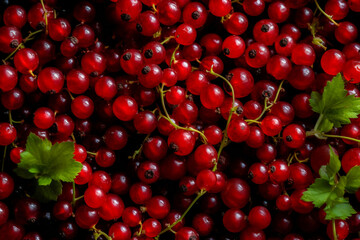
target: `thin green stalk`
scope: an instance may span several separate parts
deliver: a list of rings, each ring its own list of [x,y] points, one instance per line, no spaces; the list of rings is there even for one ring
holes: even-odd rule
[[[332,22],[338,27],[340,25],[335,21],[333,20],[332,16],[328,15],[320,6],[317,1],[318,0],[314,0],[314,1],[316,5],[318,10]]]
[[[334,218],[332,221],[333,238],[334,240],[338,240],[337,236],[336,227],[336,223]]]
[[[205,190],[201,190],[197,195],[195,199],[193,200],[189,206],[184,212],[180,218],[172,224],[159,233],[158,236],[154,239],[158,239],[159,237],[159,236],[168,231],[183,219],[193,206],[206,192]]]
[[[200,135],[203,140],[204,143],[207,144],[207,139],[203,132],[200,131],[196,129],[192,128],[188,128],[182,127],[174,123],[171,119],[169,113],[168,113],[165,105],[164,94],[164,84],[161,84],[161,87],[158,88],[160,95],[161,102],[163,110],[165,114],[164,118],[168,120],[169,121],[171,125],[173,125],[175,129],[179,129],[196,132],[197,133]]]
[[[75,207],[76,199],[76,189],[75,182],[73,182],[73,195],[72,206]]]
[[[45,33],[48,34],[48,13],[45,7],[43,0],[40,0],[44,13],[45,25]]]
[[[344,139],[352,141],[359,143],[360,143],[360,140],[358,139],[353,138],[345,136],[337,135],[326,134],[322,133],[324,134],[320,134],[325,137],[338,138]]]
[[[179,43],[176,48],[174,50],[171,57],[170,62],[170,66],[171,68],[173,61],[174,63],[176,52],[178,49],[179,49],[180,45]]]

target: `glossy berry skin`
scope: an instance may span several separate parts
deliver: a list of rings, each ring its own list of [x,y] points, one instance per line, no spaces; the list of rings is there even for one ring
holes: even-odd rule
[[[13,26],[19,28],[17,29],[21,29],[26,23],[27,19],[26,11],[22,6],[16,5],[11,5],[7,7],[3,13],[3,21],[5,25],[9,26]]]
[[[165,1],[159,1],[159,2],[156,6],[158,12],[158,16],[160,23],[164,25],[169,26],[176,24],[180,19],[181,17],[181,13],[180,2],[178,1],[167,0]]]
[[[230,208],[232,209],[227,210],[223,216],[223,221],[222,219],[225,228],[230,232],[235,233],[242,231],[246,226],[247,224],[246,220],[246,216],[241,210],[234,208]]]
[[[288,18],[290,14],[290,8],[282,1],[277,1],[272,3],[271,3],[268,8],[268,15],[272,21],[273,20],[276,23],[280,23],[286,21]]]
[[[290,60],[284,56],[276,55],[272,57],[271,57],[266,65],[266,69],[267,73],[273,76],[276,80],[280,80],[284,79],[288,76],[292,69],[292,65]]]
[[[314,71],[310,67],[300,65],[302,66],[294,66],[291,71],[287,78],[287,79],[291,85],[295,88],[299,90],[304,90],[308,88],[312,85],[315,80],[315,76]]]
[[[270,53],[269,50],[265,44],[259,43],[253,43],[246,49],[245,54],[245,59],[247,64],[251,67],[255,68],[259,68],[265,66],[268,61],[270,57]]]
[[[137,75],[138,73],[142,68],[144,63],[144,59],[140,52],[138,50],[134,49],[130,49],[123,53],[123,54],[120,59],[120,63],[121,67],[127,74],[132,75]]]
[[[286,162],[282,160],[277,160],[269,164],[269,176],[272,181],[279,183],[285,182],[289,177],[290,175],[290,171],[288,166]]]
[[[38,55],[35,51],[29,48],[24,48],[18,51],[17,51],[14,57],[14,64],[17,70],[23,74],[31,73],[35,70],[36,70],[39,64],[39,60]]]
[[[296,43],[294,39],[291,35],[282,33],[284,34],[280,34],[275,40],[275,49],[278,54],[284,56],[290,56],[294,47],[296,46]]]
[[[96,225],[100,218],[96,209],[93,209],[85,205],[81,205],[83,206],[78,207],[75,213],[75,220],[77,224],[80,228],[86,229],[90,229],[92,227]]]
[[[253,182],[256,184],[263,184],[268,181],[269,177],[268,173],[268,169],[266,165],[261,163],[254,163],[250,166],[248,175],[252,182]]]
[[[265,233],[263,231],[253,227],[249,227],[247,228],[241,232],[240,237],[240,239],[247,240],[255,240],[253,239],[260,240],[265,240],[266,238]]]
[[[231,178],[233,179],[229,179],[226,185],[224,190],[221,193],[221,197],[225,205],[230,208],[242,208],[248,203],[250,194],[250,188],[248,184],[245,181],[238,178]]]
[[[185,46],[190,45],[195,41],[197,35],[196,30],[195,28],[188,24],[181,24],[181,25],[177,27],[175,34],[175,39],[177,43]]]
[[[157,219],[162,219],[166,217],[169,214],[170,210],[170,204],[168,200],[165,197],[161,196],[154,196],[148,201],[147,202],[145,206],[146,208],[146,210],[150,217]]]
[[[291,59],[296,65],[300,65],[311,66],[315,61],[316,56],[315,53],[314,49],[309,45],[304,43],[300,44],[297,44],[294,48],[291,55]]]
[[[256,228],[259,229],[264,229],[268,227],[270,225],[271,221],[271,217],[270,213],[267,208],[266,208],[262,206],[256,206],[251,209],[249,213],[248,220],[250,224],[251,225]]]
[[[217,179],[215,174],[213,171],[206,169],[204,169],[199,172],[196,178],[196,185],[198,188],[199,189],[203,189],[207,191],[208,191],[214,187]]]
[[[280,119],[278,117],[270,115],[271,116],[267,116],[262,120],[261,124],[261,128],[265,135],[270,136],[274,136],[280,133],[280,132],[282,128],[282,123]]]
[[[350,171],[349,170],[355,166],[359,166],[360,164],[360,148],[352,148],[345,152],[345,153],[342,158],[341,165],[342,163],[342,168],[346,173]]]
[[[198,232],[200,236],[206,236],[210,234],[213,229],[214,225],[214,221],[213,220],[209,215],[201,213],[195,215],[192,221],[192,225],[197,232]]]
[[[262,43],[268,46],[271,46],[274,42],[279,33],[279,29],[276,23],[269,19],[264,19],[259,21],[255,24],[255,25],[253,29],[253,35],[255,39],[256,42]]]
[[[240,12],[235,12],[231,14],[229,18],[226,19],[223,23],[224,28],[231,34],[236,35],[240,35],[244,33],[247,30],[248,26],[248,20],[245,14],[244,14]]]
[[[91,46],[95,41],[95,33],[93,29],[88,25],[86,24],[82,24],[75,27],[71,35],[77,39],[77,43],[80,48],[86,48]]]
[[[0,79],[0,89],[5,92],[12,90],[16,85],[18,81],[18,77],[17,72],[13,67],[6,65],[0,65],[0,73],[2,77]]]
[[[50,21],[49,22],[49,34],[50,38],[56,41],[62,41],[70,35],[71,31],[71,26],[67,19],[63,18],[56,18],[58,19],[53,19]]]
[[[72,212],[72,207],[70,203],[66,201],[57,201],[53,208],[53,213],[56,219],[62,220],[66,220],[67,219],[71,216]]]
[[[345,59],[345,55],[340,51],[335,49],[331,49],[327,51],[326,51],[321,58],[321,65],[323,69],[326,73],[331,75],[335,75],[341,71],[342,71],[344,65],[346,60]]]
[[[10,26],[4,26],[0,27],[0,52],[7,53],[11,53],[22,41],[22,37],[21,33],[16,27]]]
[[[161,231],[162,227],[161,228],[161,223],[157,220],[153,218],[147,218],[143,223],[143,230],[145,235],[150,238],[156,237]]]
[[[117,222],[112,225],[111,226],[109,230],[109,236],[114,240],[130,240],[131,236],[131,231],[129,227],[125,224],[121,222]]]
[[[0,237],[3,239],[9,239],[18,240],[22,240],[25,234],[25,230],[22,225],[17,223],[13,221],[8,221],[8,222],[1,226],[0,229]]]
[[[169,148],[173,150],[176,155],[183,156],[187,155],[191,153],[194,147],[195,143],[195,139],[194,135],[190,132],[185,130],[179,129],[171,132],[168,139],[168,144]]]
[[[141,163],[137,170],[137,174],[139,179],[143,182],[147,184],[151,184],[155,182],[159,179],[160,172],[158,164],[153,162],[148,161],[144,161],[146,162]]]
[[[291,209],[291,201],[289,196],[287,195],[281,195],[277,197],[276,202],[276,207],[281,211],[287,211]]]
[[[288,183],[292,188],[297,189],[302,189],[306,188],[312,184],[314,180],[313,174],[311,170],[307,165],[300,163],[294,163],[289,166],[290,170],[290,175],[288,179]]]
[[[145,36],[151,36],[157,32],[160,28],[160,24],[159,20],[155,14],[151,11],[145,11],[140,14],[137,20],[136,29],[141,34]]]
[[[359,83],[360,81],[359,73],[360,71],[359,69],[360,65],[360,61],[356,60],[350,60],[346,62],[343,68],[343,74],[346,80],[351,82],[352,83]]]
[[[160,84],[162,78],[162,74],[163,74],[161,69],[158,65],[154,64],[150,64],[143,66],[143,67],[141,71],[140,71],[138,75],[139,81],[141,85],[147,88],[153,88]]]
[[[140,182],[134,184],[130,187],[130,191],[129,194],[132,201],[137,204],[143,204],[148,201],[151,197],[152,195],[152,191],[149,185]]]
[[[211,145],[203,144],[196,148],[195,152],[194,153],[194,160],[197,166],[198,166],[204,169],[208,168],[208,169],[212,167],[217,160],[217,153],[216,149],[212,146]]]
[[[229,71],[228,76],[230,82],[234,90],[235,96],[236,98],[240,98],[248,96],[253,90],[254,88],[254,79],[252,75],[249,71],[244,68],[236,68]],[[225,89],[228,94],[232,95],[232,93],[230,89],[229,89],[227,85],[223,85]]]
[[[206,9],[204,5],[199,2],[189,2],[184,8],[182,14],[183,19],[185,23],[189,24],[196,28],[198,28],[202,27],[205,23],[207,19],[208,14]]]
[[[124,210],[124,204],[122,200],[119,196],[115,194],[110,193],[106,195],[106,197],[105,201],[99,209],[98,208],[99,215],[103,220],[108,221],[114,220],[119,218],[121,217]]]
[[[81,58],[81,65],[82,69],[85,73],[91,75],[89,76],[95,77],[100,75],[105,71],[106,67],[106,60],[104,56],[104,55],[97,53],[93,51],[91,51],[87,53]]]
[[[284,141],[284,142],[288,147],[293,148],[300,148],[305,142],[306,134],[305,130],[302,126],[295,124],[289,124],[284,130],[282,134]]]
[[[112,127],[108,128],[104,136],[104,140],[106,145],[112,150],[119,150],[126,146],[128,135],[124,128],[123,128],[119,126],[110,126]]]
[[[265,7],[265,2],[262,0],[244,0],[243,5],[243,6],[245,13],[251,16],[257,16],[261,14],[264,11]]]
[[[52,67],[48,67],[43,69],[39,73],[37,81],[38,85],[38,86],[41,92],[45,93],[49,92],[54,93],[58,93],[63,87],[65,79],[63,74],[59,69]]]
[[[88,118],[93,114],[94,108],[94,104],[92,100],[88,97],[84,95],[80,95],[73,100],[71,104],[71,110],[74,115],[78,118],[80,119],[84,119]]]
[[[310,212],[313,210],[314,206],[312,202],[306,202],[301,199],[301,198],[306,190],[307,189],[300,189],[302,190],[297,190],[292,193],[290,197],[291,201],[292,209],[296,212],[303,214],[305,214]]]
[[[349,11],[348,3],[346,1],[342,0],[331,0],[327,2],[325,6],[325,12],[333,17],[332,18],[332,19],[337,20],[341,20],[346,17]]]
[[[10,144],[14,142],[17,136],[17,132],[14,126],[10,124],[5,122],[6,123],[0,123],[0,134],[1,132],[0,144],[1,146],[5,146]]]
[[[96,186],[91,186],[85,191],[84,196],[84,200],[86,204],[90,207],[94,208],[98,208],[101,207],[104,202],[105,202],[106,196],[105,192],[100,188]]]
[[[343,240],[348,236],[349,232],[349,226],[347,222],[343,220],[335,220],[335,225],[337,237],[337,239],[342,240]],[[329,221],[329,222],[327,225],[327,235],[331,240],[336,239],[334,238],[333,229],[333,225],[331,221]]]
[[[230,36],[225,39],[224,40],[222,44],[222,50],[225,55],[230,58],[237,58],[241,56],[245,51],[245,43],[243,39],[241,37],[237,36]]]
[[[200,240],[199,235],[196,231],[196,230],[190,227],[183,227],[177,232],[175,236],[175,240],[189,240],[187,239],[196,240]]]
[[[209,6],[210,14],[211,12],[214,16],[221,17],[222,17],[226,15],[230,12],[232,8],[231,1],[227,0],[210,0],[209,2]]]
[[[250,134],[250,128],[248,124],[243,120],[238,118],[235,118],[231,120],[228,128],[228,136],[231,141],[236,142],[241,142],[246,141]]]
[[[128,121],[132,120],[135,116],[138,110],[138,106],[136,102],[132,97],[123,95],[124,96],[119,96],[114,102],[112,107],[114,113],[117,118],[123,121]]]
[[[339,23],[339,25],[335,30],[335,36],[338,42],[342,43],[343,44],[348,44],[354,42],[358,35],[358,30],[356,26],[350,22],[344,22],[346,21]]]
[[[33,121],[35,125],[39,128],[43,129],[47,129],[51,127],[55,122],[55,117],[54,113],[50,108],[44,107],[39,107],[34,113],[34,117]]]
[[[140,1],[138,0],[126,0],[124,1],[117,1],[116,4],[116,14],[120,16],[122,21],[129,22],[135,21],[141,12],[142,8],[142,5]]]
[[[140,210],[134,207],[130,207],[132,206],[125,208],[122,215],[122,220],[123,218],[124,223],[130,227],[134,227],[138,225],[139,225],[140,221],[141,223],[142,218],[142,214]]]
[[[92,170],[90,166],[87,162],[83,162],[82,165],[83,165],[81,170],[79,174],[78,174],[74,180],[75,183],[79,185],[83,185],[89,182],[91,178],[92,172]]]
[[[203,106],[209,109],[216,109],[216,108],[221,106],[224,100],[225,96],[223,90],[218,86],[214,84],[210,84],[203,88],[203,89],[200,93],[200,99]]]

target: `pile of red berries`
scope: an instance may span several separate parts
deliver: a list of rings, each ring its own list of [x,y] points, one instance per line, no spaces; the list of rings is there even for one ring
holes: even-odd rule
[[[342,186],[342,193],[335,193],[349,205],[342,207],[330,204],[333,195],[329,195],[325,205],[305,200],[304,194],[331,170],[332,159],[341,159],[341,164],[328,183],[336,190],[341,188],[341,175],[353,173],[360,164],[360,123],[359,110],[341,115],[336,123],[331,121],[337,113],[323,110],[340,105],[334,100],[329,107],[324,95],[330,98],[343,90],[354,102],[360,95],[360,49],[359,36],[360,0],[111,0],[66,1],[56,0],[0,0],[0,143],[1,148],[0,195],[0,240],[59,240],[66,239],[137,240],[281,240],[360,239],[360,191]],[[30,155],[28,137],[31,133],[58,146],[65,142],[73,143],[73,160],[81,163],[82,167],[72,182],[59,181],[61,188],[59,194],[54,193],[50,182],[45,183],[35,168],[29,170],[33,178],[13,171]],[[40,198],[34,189],[39,185],[50,185]],[[339,87],[333,89],[328,83],[335,82],[335,75],[341,78]],[[40,151],[32,156],[36,161],[46,158]],[[345,111],[351,104],[342,104],[337,111]],[[340,217],[331,217],[329,211],[335,209]],[[360,180],[360,171],[352,181],[352,185]],[[45,199],[55,194],[55,199]]]

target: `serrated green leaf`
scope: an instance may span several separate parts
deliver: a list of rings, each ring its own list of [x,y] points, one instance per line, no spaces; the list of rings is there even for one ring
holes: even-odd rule
[[[56,201],[59,195],[61,194],[62,190],[62,185],[60,181],[52,181],[50,185],[44,186],[37,186],[35,193],[33,197],[42,202]]]
[[[26,177],[39,177],[39,185],[46,185],[51,183],[51,180],[59,181],[72,182],[77,175],[81,170],[82,164],[73,159],[74,149],[74,142],[63,142],[52,145],[50,141],[46,139],[42,139],[31,132],[26,143],[26,150],[21,155],[21,160],[17,168],[22,170],[14,171]],[[26,169],[31,174],[25,174]]]
[[[349,171],[346,176],[347,178],[347,182],[345,188],[347,192],[353,193],[357,191],[360,187],[360,166],[353,166]]]
[[[335,179],[336,175],[339,171],[341,167],[341,163],[338,156],[335,153],[330,145],[329,146],[330,156],[329,163],[326,165],[321,166],[320,171],[319,169],[319,174],[321,178],[326,180],[329,181],[330,185],[334,185],[335,183]]]
[[[326,215],[325,220],[341,219],[345,220],[346,219],[352,215],[356,213],[356,212],[350,204],[348,200],[343,197],[339,197],[330,203],[329,204],[328,203],[324,209],[325,213],[326,211]]]
[[[52,179],[50,177],[42,176],[38,179],[38,183],[41,187],[42,186],[50,185],[52,181]]]
[[[49,165],[47,173],[51,178],[55,180],[59,180],[67,182],[72,182],[77,175],[82,169],[82,163],[78,162],[73,159],[74,147],[74,142],[63,142],[61,143],[57,143],[52,146],[51,151],[51,161],[49,161]]]
[[[35,177],[35,174],[30,172],[26,169],[21,168],[17,167],[19,168],[14,169],[14,172],[20,177],[26,179],[31,179]]]
[[[347,96],[347,92],[345,89],[344,81],[340,73],[331,79],[333,80],[327,82],[322,95],[316,92],[312,92],[310,102],[313,111],[323,115],[324,119],[326,119],[336,127],[339,127],[343,124],[349,124],[351,118],[356,118],[359,113],[360,115],[360,98],[356,98],[352,95]],[[325,124],[326,127],[323,127],[322,131],[329,131],[329,124]]]
[[[319,125],[317,129],[318,131],[323,132],[325,133],[330,131],[333,128],[334,124],[328,120],[328,119],[324,117],[320,124]]]
[[[302,200],[308,202],[312,202],[315,206],[319,208],[326,203],[332,192],[332,187],[327,180],[320,178],[316,178],[314,183],[303,193]]]

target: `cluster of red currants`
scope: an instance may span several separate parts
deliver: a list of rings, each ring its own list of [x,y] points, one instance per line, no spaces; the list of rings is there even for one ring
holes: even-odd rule
[[[0,138],[3,154],[0,176],[0,239],[9,240],[74,239],[131,240],[171,239],[180,240],[287,240],[360,239],[360,212],[347,219],[327,220],[325,211],[302,199],[303,194],[319,175],[319,169],[330,161],[330,147],[340,157],[343,173],[360,164],[360,118],[352,118],[349,124],[328,129],[327,134],[316,131],[321,120],[309,103],[312,99],[311,91],[323,92],[326,85],[338,73],[342,73],[347,94],[360,98],[360,46],[358,34],[360,11],[360,0],[198,0],[94,0],[82,1],[38,0],[18,1],[0,0]],[[34,181],[18,177],[13,172],[26,150],[27,136],[31,133],[55,143],[70,141],[74,143],[74,159],[83,165],[73,183],[63,183],[62,191],[55,201],[44,203],[34,195]],[[360,211],[360,194],[360,190],[347,196],[355,211]]]

